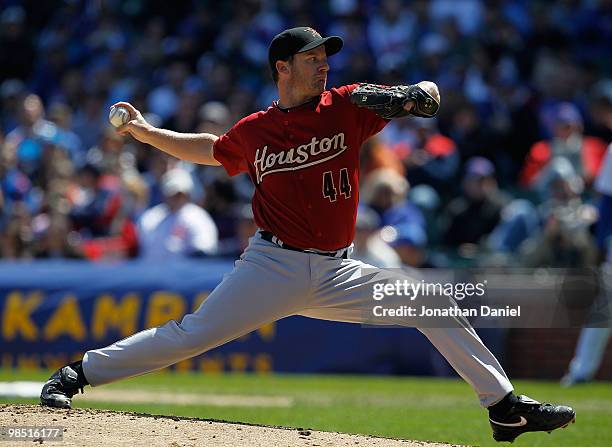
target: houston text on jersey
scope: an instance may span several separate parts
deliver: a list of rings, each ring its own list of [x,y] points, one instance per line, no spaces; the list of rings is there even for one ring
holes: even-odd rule
[[[340,132],[330,138],[326,137],[320,140],[316,137],[312,137],[310,143],[302,145],[275,153],[267,153],[268,149],[267,145],[256,151],[254,164],[258,185],[265,175],[276,172],[289,171],[303,169],[316,164],[322,163],[339,155],[348,148],[345,144],[345,137],[344,133]],[[330,154],[320,157],[322,154],[326,154],[331,151]]]

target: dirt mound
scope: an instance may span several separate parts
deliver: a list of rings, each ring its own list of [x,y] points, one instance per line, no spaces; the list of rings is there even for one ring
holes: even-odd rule
[[[397,440],[364,436],[277,427],[250,425],[198,419],[87,409],[60,410],[30,405],[0,405],[0,427],[32,426],[63,427],[63,442],[51,442],[51,446],[97,446],[112,447],[116,446],[149,447],[217,446],[221,447],[272,446],[276,447],[315,446],[388,447],[452,447],[447,444]]]

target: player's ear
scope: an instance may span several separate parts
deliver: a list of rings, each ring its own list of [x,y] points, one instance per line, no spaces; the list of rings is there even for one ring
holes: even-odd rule
[[[276,60],[276,68],[278,72],[279,73],[283,73],[288,74],[289,72],[289,65],[287,61],[278,60],[277,62]]]

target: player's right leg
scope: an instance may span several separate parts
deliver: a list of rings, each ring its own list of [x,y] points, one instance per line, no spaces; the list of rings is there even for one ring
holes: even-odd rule
[[[96,386],[157,370],[202,353],[252,331],[265,324],[295,313],[302,307],[310,286],[310,272],[307,254],[285,250],[256,236],[251,239],[249,246],[234,268],[194,313],[186,315],[180,323],[170,321],[162,326],[142,331],[106,347],[88,351],[82,361],[63,367],[54,374],[44,386],[41,395],[41,401],[44,405],[70,408],[71,397],[86,384]]]

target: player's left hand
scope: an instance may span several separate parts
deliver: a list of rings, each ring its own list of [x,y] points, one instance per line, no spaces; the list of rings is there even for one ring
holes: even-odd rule
[[[386,86],[364,83],[361,84],[351,92],[351,102],[359,107],[363,107],[371,110],[386,120],[405,116],[409,114],[420,117],[430,118],[436,115],[440,106],[439,99],[440,95],[437,85],[430,81],[423,81],[413,85]]]
[[[438,86],[434,82],[428,81],[422,81],[416,84],[416,85],[426,92],[433,98],[434,98],[437,103],[440,104],[440,94]]]

